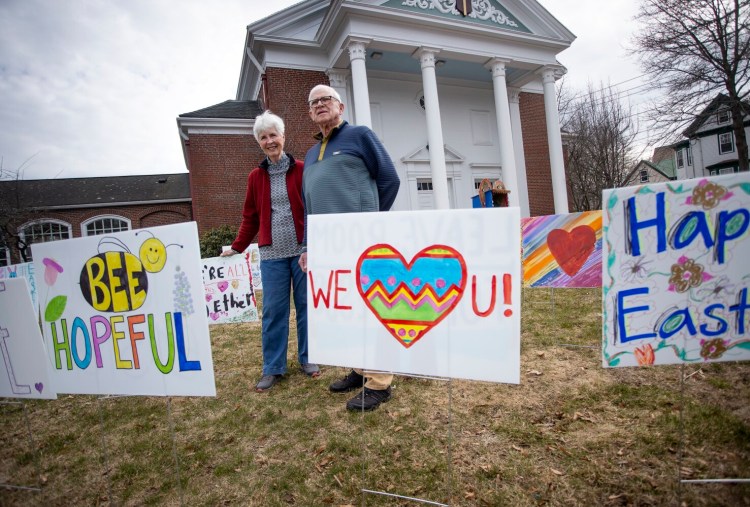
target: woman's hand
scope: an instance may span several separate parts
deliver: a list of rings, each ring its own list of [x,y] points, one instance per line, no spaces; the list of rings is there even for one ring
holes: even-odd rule
[[[230,249],[223,251],[220,255],[220,257],[223,257],[235,255],[239,253],[233,249],[231,247]]]
[[[305,252],[300,255],[299,260],[298,262],[300,267],[303,272],[307,273],[307,253]]]

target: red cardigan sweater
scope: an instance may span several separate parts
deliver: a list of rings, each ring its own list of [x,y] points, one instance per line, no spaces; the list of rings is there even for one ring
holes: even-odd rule
[[[268,172],[269,161],[265,159],[258,167],[251,171],[248,177],[246,196],[242,213],[243,217],[236,240],[231,244],[232,249],[238,252],[243,252],[249,245],[257,233],[259,246],[266,246],[272,244],[270,188],[270,178]],[[290,166],[286,173],[286,184],[298,243],[302,244],[304,237],[304,208],[301,189],[304,163],[296,160],[288,154]]]

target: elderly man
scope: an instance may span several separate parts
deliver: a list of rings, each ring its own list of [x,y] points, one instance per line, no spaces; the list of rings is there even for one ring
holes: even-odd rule
[[[388,211],[396,198],[400,182],[393,163],[377,136],[368,127],[351,125],[342,119],[344,106],[338,93],[330,86],[318,85],[311,90],[308,103],[310,116],[320,129],[320,133],[316,136],[320,141],[306,153],[303,180],[303,195],[306,214]],[[348,410],[373,410],[391,397],[391,382],[394,375],[353,370],[345,378],[333,382],[329,388],[332,392],[343,393],[362,387],[362,391],[346,403]],[[306,272],[306,252],[300,256],[300,264]]]

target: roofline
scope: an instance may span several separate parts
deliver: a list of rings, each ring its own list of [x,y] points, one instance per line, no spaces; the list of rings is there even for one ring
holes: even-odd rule
[[[120,206],[127,206],[142,205],[146,204],[150,205],[157,204],[170,204],[177,203],[192,202],[192,197],[186,198],[139,201],[130,201],[106,203],[93,203],[89,204],[67,205],[43,206],[36,206],[29,208],[32,210],[47,210],[70,209],[101,208]]]

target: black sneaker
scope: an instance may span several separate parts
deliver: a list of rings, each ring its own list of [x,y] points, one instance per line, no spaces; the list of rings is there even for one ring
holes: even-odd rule
[[[388,401],[391,397],[391,386],[384,390],[376,390],[365,388],[353,398],[348,401],[346,405],[346,408],[351,411],[370,411],[375,409],[382,403]]]
[[[331,392],[340,393],[351,391],[362,387],[364,383],[364,377],[352,370],[347,376],[330,384],[329,389]]]

